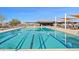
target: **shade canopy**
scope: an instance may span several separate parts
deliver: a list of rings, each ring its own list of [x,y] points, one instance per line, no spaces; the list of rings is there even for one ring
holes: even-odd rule
[[[74,15],[70,15],[77,18],[79,18],[79,14],[72,14]]]
[[[64,20],[69,21],[74,19],[76,18],[59,18],[63,20],[60,21],[66,21]]]

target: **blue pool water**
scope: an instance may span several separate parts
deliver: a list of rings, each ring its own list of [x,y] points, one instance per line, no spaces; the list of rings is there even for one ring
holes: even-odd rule
[[[71,35],[61,32],[47,28],[30,28],[32,29],[22,28],[24,29],[19,29],[6,32],[2,33],[0,33],[0,49],[18,49],[16,50],[23,49],[46,49],[61,48],[79,48],[79,38],[75,36]]]

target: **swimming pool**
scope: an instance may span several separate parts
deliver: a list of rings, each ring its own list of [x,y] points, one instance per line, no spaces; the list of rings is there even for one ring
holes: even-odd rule
[[[2,33],[0,33],[0,49],[17,49],[15,50],[24,49],[49,49],[58,48],[56,49],[61,48],[79,48],[79,38],[72,35],[68,34],[58,31],[47,28],[30,28],[26,29],[28,28],[22,28],[24,29],[19,29],[6,32]]]

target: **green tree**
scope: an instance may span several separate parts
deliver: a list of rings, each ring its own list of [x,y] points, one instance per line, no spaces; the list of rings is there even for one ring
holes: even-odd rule
[[[0,15],[0,23],[4,24],[3,23],[3,22],[5,19],[6,18],[2,15]]]
[[[19,25],[17,24],[21,24],[21,22],[20,21],[16,19],[12,19],[12,21],[10,21],[10,25],[15,26]]]

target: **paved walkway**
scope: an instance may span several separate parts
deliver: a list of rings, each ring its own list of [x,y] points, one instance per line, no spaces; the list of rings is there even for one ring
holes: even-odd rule
[[[17,28],[13,28],[4,30],[0,30],[0,33],[9,31],[21,28],[23,27],[19,27]]]
[[[70,34],[77,36],[79,36],[79,30],[75,30],[67,29],[56,27],[57,28],[53,27],[49,27],[52,29],[53,29],[64,32]]]

